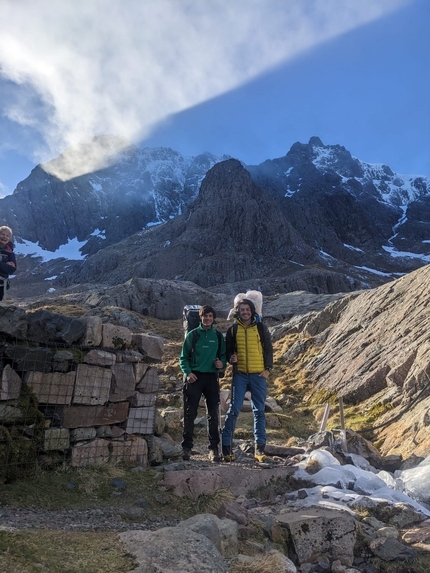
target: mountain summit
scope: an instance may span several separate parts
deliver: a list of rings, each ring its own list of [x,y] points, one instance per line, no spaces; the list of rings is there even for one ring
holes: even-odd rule
[[[81,153],[91,155],[87,146],[68,151],[52,163],[37,166],[26,180],[19,184],[13,195],[0,200],[1,219],[12,227],[18,240],[30,241],[53,251],[73,237],[85,243],[82,249],[85,260],[71,265],[57,280],[62,285],[85,282],[105,282],[116,285],[132,276],[190,280],[204,287],[253,279],[278,284],[297,272],[325,275],[311,287],[316,291],[330,292],[375,286],[430,262],[430,180],[424,177],[404,176],[394,173],[388,166],[367,164],[354,157],[341,145],[324,145],[318,137],[312,137],[307,144],[295,143],[285,156],[249,167],[237,160],[217,157],[208,153],[188,158],[168,148],[141,149],[111,137],[93,142],[97,149],[92,155],[97,158],[100,148],[116,151],[109,164],[98,170],[65,180],[59,179],[59,171],[65,174],[71,157],[75,163]]]

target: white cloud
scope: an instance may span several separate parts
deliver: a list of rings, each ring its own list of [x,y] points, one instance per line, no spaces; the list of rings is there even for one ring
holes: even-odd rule
[[[2,198],[9,194],[10,192],[7,186],[0,181],[0,198]]]
[[[411,0],[237,0],[63,0],[2,0],[0,8],[0,70],[3,77],[17,84],[17,97],[3,105],[2,112],[13,122],[36,129],[43,137],[45,148],[39,149],[32,160],[45,161],[89,136],[110,133],[136,141],[148,135],[155,124],[173,114],[230,90],[317,44],[385,15],[406,4]]]

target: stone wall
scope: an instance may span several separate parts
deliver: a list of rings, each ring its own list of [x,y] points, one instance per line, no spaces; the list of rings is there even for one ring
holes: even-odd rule
[[[148,462],[148,450],[154,430],[156,397],[160,385],[156,365],[161,361],[163,353],[163,341],[160,337],[141,333],[137,334],[125,327],[103,322],[101,318],[92,316],[76,319],[44,311],[26,312],[16,307],[0,305],[0,460],[3,464],[41,462],[48,466],[64,460],[73,467],[87,466],[113,461],[124,461],[146,466]],[[17,451],[23,455],[17,457]]]

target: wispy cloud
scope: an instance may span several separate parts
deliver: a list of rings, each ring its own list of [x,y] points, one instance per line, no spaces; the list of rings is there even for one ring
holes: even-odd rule
[[[123,136],[135,141],[147,136],[155,125],[169,116],[234,88],[315,45],[387,14],[411,0],[206,0],[48,0],[2,0],[0,7],[0,74],[15,83],[16,97],[1,104],[3,114],[11,121],[36,131],[45,143],[34,152],[33,161],[45,161],[89,136],[110,133]]]
[[[6,185],[4,185],[0,180],[0,198],[2,198],[9,194],[10,192]]]

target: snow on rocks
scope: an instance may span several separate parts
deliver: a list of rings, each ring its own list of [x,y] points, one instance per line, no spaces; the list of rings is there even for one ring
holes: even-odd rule
[[[323,505],[328,504],[323,500],[330,499],[329,506],[334,502],[349,505],[364,496],[376,502],[385,502],[393,506],[399,505],[408,505],[424,516],[430,516],[430,510],[420,503],[418,493],[422,493],[425,497],[430,490],[430,463],[406,470],[409,484],[415,484],[415,489],[412,490],[417,500],[397,488],[402,487],[403,483],[385,471],[378,472],[374,467],[372,472],[350,464],[343,465],[327,450],[315,450],[306,456],[296,466],[295,478],[315,484],[315,488],[306,489],[308,496],[301,501],[301,506],[314,504]],[[315,473],[310,473],[305,469],[317,465],[322,468]],[[423,475],[427,477],[427,481],[423,481]]]
[[[430,504],[430,455],[421,462],[416,467],[404,470],[397,470],[394,475],[397,479],[398,487],[403,487],[405,492],[407,494],[423,503]]]

